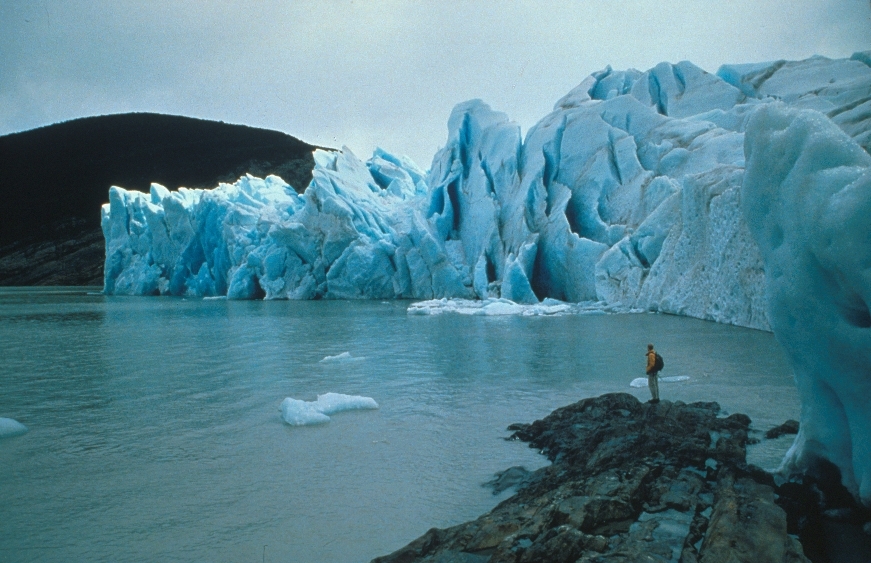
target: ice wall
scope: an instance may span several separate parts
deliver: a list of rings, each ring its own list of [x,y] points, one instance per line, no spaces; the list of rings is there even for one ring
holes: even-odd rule
[[[851,139],[834,121],[815,111],[791,109],[782,104],[768,104],[755,112],[748,123],[745,144],[747,163],[742,190],[744,214],[764,259],[769,320],[793,367],[802,402],[801,429],[782,467],[785,472],[814,471],[820,458],[830,460],[840,469],[844,485],[866,505],[871,506],[871,265],[871,157],[855,139]]]
[[[401,159],[380,151],[365,165],[346,148],[339,152],[317,151],[313,180],[301,196],[275,175],[263,180],[246,175],[233,185],[223,184],[213,190],[185,190],[170,192],[155,183],[148,194],[112,187],[109,204],[103,206],[102,226],[106,239],[105,290],[106,294],[224,296],[234,299],[317,299],[470,296],[444,242],[434,238],[428,224],[414,203],[426,190],[422,172]]]
[[[775,103],[816,110],[863,147],[871,141],[871,71],[868,53],[837,61],[816,57],[805,61],[725,66],[713,75],[687,62],[663,63],[646,72],[605,70],[593,74],[556,103],[553,111],[522,137],[518,126],[477,99],[456,106],[449,119],[447,141],[425,174],[406,159],[380,151],[364,164],[349,151],[317,153],[314,179],[301,197],[276,178],[246,178],[213,190],[169,192],[155,185],[149,195],[113,188],[102,219],[107,245],[104,292],[114,294],[226,295],[230,298],[431,298],[503,299],[530,304],[549,298],[572,302],[599,302],[602,306],[660,311],[767,329],[762,258],[742,214],[745,125],[756,109]]]

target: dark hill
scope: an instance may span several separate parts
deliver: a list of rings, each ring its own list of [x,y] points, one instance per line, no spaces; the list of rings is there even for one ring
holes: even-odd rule
[[[113,185],[146,192],[153,181],[168,187],[211,188],[222,182],[231,182],[247,172],[262,177],[271,174],[279,175],[301,193],[308,184],[314,164],[312,153],[316,147],[281,132],[184,117],[145,113],[134,113],[84,118],[0,137],[0,197],[4,203],[0,208],[0,285],[101,285],[104,247],[100,226],[100,206],[108,201],[108,189]]]

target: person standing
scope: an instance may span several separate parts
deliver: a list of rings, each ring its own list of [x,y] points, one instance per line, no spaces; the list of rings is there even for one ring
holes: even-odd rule
[[[659,368],[657,366],[656,357],[657,355],[652,344],[648,344],[647,349],[647,362],[646,373],[648,377],[648,385],[652,396],[651,403],[659,403],[658,377]]]

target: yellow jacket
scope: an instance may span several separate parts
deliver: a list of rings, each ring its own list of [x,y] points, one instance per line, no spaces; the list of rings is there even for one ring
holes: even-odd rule
[[[647,362],[646,373],[651,374],[654,369],[656,356],[655,350],[649,350],[647,353]]]

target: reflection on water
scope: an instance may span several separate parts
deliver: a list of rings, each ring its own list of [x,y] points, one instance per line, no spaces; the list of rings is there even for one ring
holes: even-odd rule
[[[158,298],[108,298],[81,290],[0,290],[0,414],[28,425],[29,434],[0,442],[0,561],[262,561],[289,561],[364,561],[395,550],[433,526],[444,527],[478,516],[511,492],[496,497],[480,485],[498,471],[514,465],[541,466],[545,460],[521,443],[504,441],[508,424],[531,421],[580,398],[612,391],[629,392],[646,401],[646,390],[629,387],[643,371],[647,341],[653,341],[668,363],[663,375],[690,376],[689,381],[661,385],[664,399],[719,401],[726,412],[746,412],[760,431],[798,416],[797,392],[772,334],[663,315],[524,317],[406,316],[407,302],[244,302]],[[327,425],[299,428],[282,424],[279,406],[284,397],[311,400],[328,391],[373,397],[381,409],[336,414]],[[776,461],[789,442],[781,438],[759,459]],[[345,353],[357,362],[320,361]]]
[[[32,322],[55,323],[99,322],[104,319],[104,313],[101,311],[75,311],[66,313],[53,313],[49,312],[26,314],[14,314],[4,315],[0,314],[0,322],[7,323],[28,323]]]

